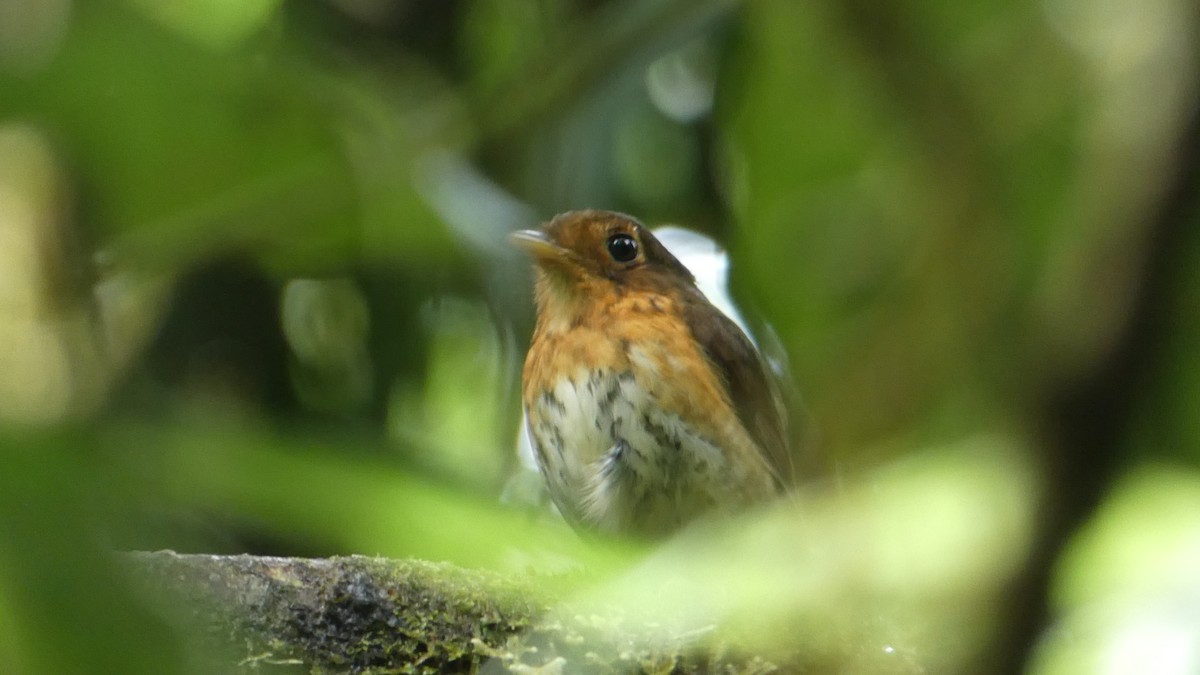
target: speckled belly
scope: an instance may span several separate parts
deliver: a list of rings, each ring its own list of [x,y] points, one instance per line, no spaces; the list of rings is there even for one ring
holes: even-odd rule
[[[600,369],[581,369],[569,377],[560,378],[555,387],[526,392],[526,410],[535,453],[554,502],[569,520],[604,531],[630,532],[650,536],[665,534],[726,500],[725,455],[714,443],[698,434],[675,413],[663,409],[655,398],[655,382],[639,382],[632,371],[617,372]]]

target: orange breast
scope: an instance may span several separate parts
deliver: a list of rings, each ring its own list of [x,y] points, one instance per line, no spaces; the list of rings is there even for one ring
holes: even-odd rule
[[[552,495],[568,517],[604,525],[603,517],[622,519],[657,517],[667,530],[697,514],[684,512],[723,505],[742,506],[774,493],[775,485],[766,460],[739,420],[723,384],[707,362],[670,297],[649,293],[609,294],[609,302],[591,302],[570,316],[541,316],[525,366],[523,396],[530,427]],[[604,472],[620,442],[629,446],[621,460],[625,484],[605,484],[596,477]],[[628,529],[627,523],[613,521],[611,529]],[[633,514],[636,508],[668,512]],[[616,408],[606,398],[622,398]],[[592,390],[603,381],[604,392]],[[673,444],[662,439],[664,434],[674,439]]]

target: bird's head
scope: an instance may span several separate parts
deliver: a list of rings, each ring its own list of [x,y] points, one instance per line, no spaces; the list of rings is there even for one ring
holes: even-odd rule
[[[538,273],[539,305],[544,300],[568,301],[582,293],[593,293],[602,289],[618,292],[645,290],[661,290],[681,284],[691,285],[695,282],[690,271],[655,238],[648,228],[632,217],[611,211],[583,210],[563,213],[536,229],[516,231],[511,235],[512,241],[533,257]]]

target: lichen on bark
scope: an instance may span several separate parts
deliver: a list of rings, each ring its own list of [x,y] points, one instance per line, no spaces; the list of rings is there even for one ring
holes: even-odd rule
[[[507,575],[418,560],[395,560],[357,556],[323,559],[198,555],[157,552],[129,554],[130,569],[145,582],[148,595],[184,624],[208,662],[230,672],[261,673],[603,673],[772,672],[775,666],[754,657],[735,657],[689,636],[648,640],[646,630],[614,608],[611,616],[577,615],[563,609],[536,574]]]

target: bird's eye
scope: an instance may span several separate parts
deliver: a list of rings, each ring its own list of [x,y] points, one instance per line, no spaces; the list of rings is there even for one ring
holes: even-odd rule
[[[610,255],[615,261],[624,263],[634,260],[638,254],[638,243],[633,237],[627,234],[616,234],[608,238],[606,245],[608,251]]]

